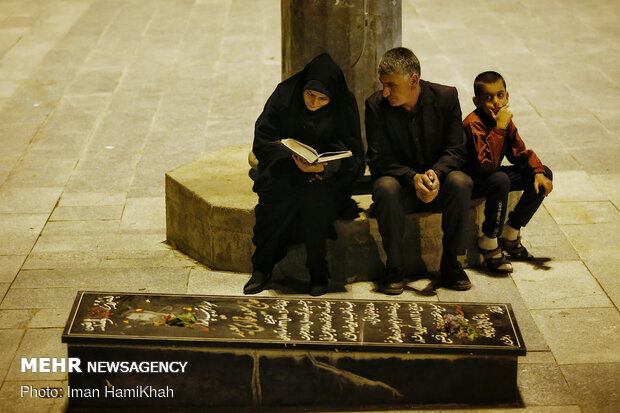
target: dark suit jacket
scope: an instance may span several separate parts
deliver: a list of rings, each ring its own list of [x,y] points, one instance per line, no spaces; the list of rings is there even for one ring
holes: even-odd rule
[[[455,88],[420,80],[421,92],[423,136],[419,139],[423,154],[416,159],[413,155],[412,139],[401,107],[392,107],[387,100],[382,97],[382,91],[377,91],[366,100],[365,119],[369,166],[373,179],[383,176],[393,176],[408,186],[413,186],[413,176],[418,173],[423,173],[433,168],[441,182],[451,170],[458,170],[464,163],[467,157],[466,143],[457,91]]]

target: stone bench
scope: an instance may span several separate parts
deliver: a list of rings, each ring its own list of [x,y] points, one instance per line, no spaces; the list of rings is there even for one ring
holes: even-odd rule
[[[248,160],[249,146],[234,146],[217,151],[201,159],[190,162],[166,173],[166,223],[167,239],[170,244],[212,269],[247,273],[251,272],[251,256],[253,252],[252,235],[255,221],[254,210],[258,197],[252,190],[253,181],[248,176]],[[356,220],[337,220],[335,225],[339,240],[328,242],[328,257],[332,278],[349,283],[356,281],[376,279],[382,270],[385,257],[376,221],[367,215],[371,202],[371,195],[355,195],[354,198],[364,210]],[[441,253],[441,215],[434,213],[414,213],[407,216],[405,235],[406,264],[408,273],[421,273],[438,270]],[[463,258],[463,266],[474,266],[481,262],[475,243],[483,217],[483,200],[473,200],[467,227],[469,233],[466,254]],[[275,271],[292,277],[306,276],[304,246],[290,247],[287,257],[279,263]],[[512,208],[518,198],[518,194],[511,194],[508,208]]]

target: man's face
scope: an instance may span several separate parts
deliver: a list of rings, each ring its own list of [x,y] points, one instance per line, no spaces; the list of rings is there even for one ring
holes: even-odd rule
[[[326,95],[320,92],[310,89],[306,89],[303,93],[304,102],[308,110],[315,111],[326,105],[330,102],[330,98]]]
[[[505,89],[504,82],[500,79],[494,83],[482,85],[482,93],[478,96],[474,97],[473,101],[476,106],[484,111],[488,114],[496,114],[500,109],[508,104],[509,98],[509,94]]]
[[[385,74],[380,76],[379,79],[383,86],[383,97],[387,99],[391,106],[400,106],[408,102],[411,98],[413,93],[414,87],[418,80],[418,76],[416,74],[408,75],[403,75],[396,73],[392,74]]]

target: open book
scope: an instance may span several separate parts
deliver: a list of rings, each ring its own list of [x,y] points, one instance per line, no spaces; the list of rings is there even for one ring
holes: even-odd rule
[[[291,138],[290,138],[280,140],[279,142],[286,148],[312,164],[318,162],[327,162],[352,156],[351,150],[343,151],[326,152],[319,155],[316,150],[311,147]]]

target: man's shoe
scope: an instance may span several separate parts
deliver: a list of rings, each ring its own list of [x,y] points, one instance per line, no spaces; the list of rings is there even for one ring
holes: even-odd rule
[[[502,249],[507,253],[512,260],[519,261],[528,261],[533,260],[534,256],[528,252],[526,248],[522,245],[521,240],[521,236],[518,236],[516,240],[508,240],[504,238],[499,238],[499,244]]]
[[[328,292],[328,282],[329,274],[325,272],[325,273],[311,275],[309,293],[312,296],[320,296]]]
[[[257,294],[265,289],[271,277],[272,273],[270,272],[266,274],[260,270],[254,270],[249,281],[245,285],[243,290],[244,294]]]
[[[385,276],[380,287],[380,291],[385,294],[392,295],[398,295],[402,293],[404,288],[403,275],[399,272],[393,272],[387,271]]]
[[[459,261],[457,265],[446,268],[441,269],[439,286],[450,289],[454,290],[461,291],[469,290],[472,285],[467,275],[463,269]]]

